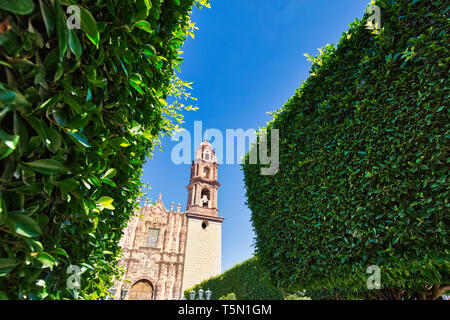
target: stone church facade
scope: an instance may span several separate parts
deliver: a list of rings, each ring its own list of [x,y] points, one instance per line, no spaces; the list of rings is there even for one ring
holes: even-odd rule
[[[173,201],[169,209],[165,207],[161,195],[154,205],[144,205],[130,221],[119,243],[123,251],[123,258],[118,264],[125,269],[124,279],[116,282],[111,290],[111,294],[116,299],[139,300],[149,300],[180,299],[183,295],[184,290],[188,289],[206,279],[221,273],[221,226],[224,218],[220,217],[217,206],[218,186],[218,165],[212,146],[205,139],[196,150],[195,157],[191,167],[190,182],[187,187],[188,195],[186,211],[181,213],[179,203],[175,211]]]

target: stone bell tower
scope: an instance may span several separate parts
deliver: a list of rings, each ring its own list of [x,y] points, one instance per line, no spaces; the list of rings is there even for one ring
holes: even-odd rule
[[[210,143],[205,139],[196,150],[195,155],[195,159],[192,163],[190,177],[190,182],[187,187],[188,191],[188,196],[186,212],[187,222],[187,231],[184,272],[183,279],[183,290],[188,289],[204,280],[221,273],[221,225],[225,218],[219,217],[219,211],[217,206],[218,188],[220,184],[218,181],[218,165],[216,156]]]
[[[218,188],[220,185],[217,179],[218,175],[217,171],[218,167],[217,160],[211,145],[205,139],[196,150],[195,157],[191,167],[190,182],[187,187],[188,191],[188,198],[186,211],[211,216],[218,216],[217,199]]]

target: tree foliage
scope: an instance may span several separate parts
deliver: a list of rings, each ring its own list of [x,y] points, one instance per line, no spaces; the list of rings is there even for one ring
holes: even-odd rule
[[[366,287],[368,265],[378,265],[381,269],[381,284],[380,297],[407,298],[435,298],[447,290],[450,283],[449,238],[449,184],[448,180],[450,127],[448,103],[449,93],[449,6],[445,1],[380,0],[375,2],[381,9],[381,30],[366,30],[367,14],[362,21],[356,20],[342,36],[337,46],[328,45],[313,61],[310,77],[304,82],[283,108],[273,114],[274,119],[268,126],[268,132],[273,128],[280,129],[280,171],[274,176],[260,176],[259,165],[243,165],[249,207],[256,236],[257,255],[268,271],[272,281],[281,288],[296,290],[345,290],[352,292]],[[389,295],[383,295],[383,290],[392,291]]]
[[[219,300],[237,300],[236,295],[233,293],[229,293],[228,295],[219,297],[218,301]]]
[[[174,71],[182,61],[180,47],[188,36],[193,36],[194,24],[189,20],[192,6],[209,6],[206,0],[13,0],[0,0],[0,122],[0,294],[2,298],[19,299],[102,298],[115,277],[121,273],[115,268],[121,251],[118,245],[122,230],[135,207],[135,200],[140,194],[142,166],[146,156],[150,156],[161,132],[171,134],[182,121],[181,110],[193,108],[182,103],[189,97],[190,84],[177,78]],[[66,273],[69,264],[81,267],[81,289],[68,289],[66,279],[73,274]],[[81,29],[68,28],[67,20],[80,18]],[[66,8],[75,4],[80,10],[79,17]],[[170,94],[174,97],[170,105],[165,100]]]
[[[282,300],[283,296],[281,292],[271,284],[264,269],[260,268],[257,258],[250,258],[219,275],[206,280],[185,291],[185,297],[189,300],[189,293],[192,289],[197,292],[200,289],[212,291],[211,300],[230,300],[234,299],[245,300]]]

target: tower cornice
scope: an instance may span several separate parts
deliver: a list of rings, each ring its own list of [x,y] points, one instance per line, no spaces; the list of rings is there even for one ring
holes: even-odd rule
[[[186,216],[189,218],[197,219],[202,220],[206,220],[218,222],[222,223],[224,221],[224,217],[217,216],[213,216],[196,213],[190,212],[186,212]]]
[[[196,176],[192,178],[188,187],[192,185],[193,183],[197,183],[200,182],[209,185],[214,185],[218,187],[221,185],[218,180],[213,180],[207,179],[203,177],[199,176]]]

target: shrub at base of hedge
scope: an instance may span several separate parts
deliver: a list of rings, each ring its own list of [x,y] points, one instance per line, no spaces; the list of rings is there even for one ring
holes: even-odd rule
[[[231,293],[225,296],[220,297],[218,300],[237,300],[236,295],[233,293]]]
[[[190,289],[184,291],[186,299],[189,299],[189,292],[192,290],[198,291],[200,289],[212,291],[211,300],[215,300],[226,297],[233,292],[235,299],[244,300],[283,300],[283,295],[279,290],[271,285],[266,275],[259,266],[257,258],[253,257],[239,264],[219,275],[204,281]]]

